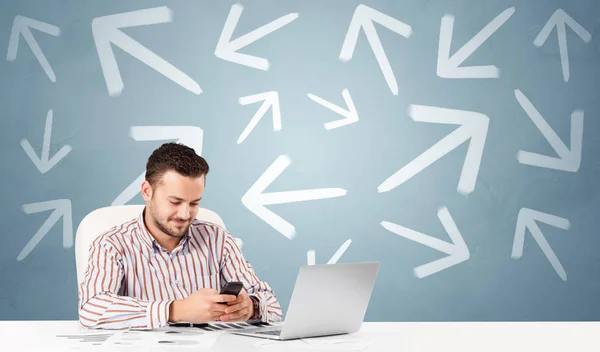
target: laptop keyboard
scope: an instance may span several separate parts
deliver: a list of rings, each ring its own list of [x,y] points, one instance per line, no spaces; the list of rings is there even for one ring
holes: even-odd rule
[[[256,331],[255,333],[259,334],[270,335],[276,336],[280,335],[282,330],[269,330],[265,331]]]

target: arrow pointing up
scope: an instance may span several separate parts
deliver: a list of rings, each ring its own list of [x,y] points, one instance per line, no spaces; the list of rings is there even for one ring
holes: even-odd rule
[[[46,119],[41,157],[38,157],[30,143],[27,139],[22,139],[20,144],[39,171],[43,174],[51,169],[73,149],[68,145],[63,146],[50,160],[49,155],[50,146],[53,115],[52,109],[47,112],[47,119]]]
[[[291,164],[290,158],[285,155],[281,155],[275,161],[259,178],[250,188],[242,198],[242,203],[253,213],[289,239],[295,238],[295,227],[265,207],[266,205],[279,204],[340,197],[346,195],[347,191],[345,189],[335,188],[314,189],[294,191],[265,193],[265,189]]]
[[[246,105],[262,101],[263,103],[239,137],[236,144],[242,143],[252,131],[270,107],[272,107],[273,113],[273,131],[280,131],[282,127],[279,100],[277,91],[272,91],[239,98],[239,104]]]
[[[63,217],[63,248],[71,248],[73,244],[72,213],[71,208],[71,201],[68,199],[59,199],[57,200],[33,203],[23,205],[23,211],[28,214],[36,213],[50,210],[54,210],[44,223],[22,250],[18,256],[16,261],[20,261],[26,258],[29,254],[45,236],[61,217]]]
[[[548,259],[558,275],[564,282],[568,279],[565,271],[559,260],[542,233],[537,223],[539,221],[564,230],[568,230],[570,226],[569,220],[553,215],[544,213],[523,207],[519,212],[517,222],[512,252],[512,258],[517,259],[521,257],[523,253],[525,231],[528,228],[532,236],[542,250],[547,259]]]
[[[349,239],[341,245],[331,258],[329,260],[326,264],[336,264],[341,257],[345,252],[350,245],[352,241],[353,240]],[[307,265],[316,265],[315,251],[310,249],[307,253]]]
[[[437,67],[437,76],[444,78],[495,78],[499,77],[499,71],[497,67],[492,65],[484,66],[458,67],[490,37],[513,15],[515,11],[514,7],[505,10],[488,24],[478,33],[454,54],[450,57],[450,52],[453,30],[454,16],[450,15],[443,16],[440,28],[439,45]]]
[[[44,71],[52,82],[56,82],[56,77],[53,70],[31,32],[30,28],[58,37],[60,34],[60,29],[56,26],[29,18],[17,15],[14,20],[8,48],[7,57],[7,61],[14,61],[17,56],[19,41],[19,35],[21,34],[31,49]]]
[[[571,150],[566,146],[555,132],[533,105],[521,91],[517,89],[515,93],[516,98],[521,106],[555,151],[560,156],[557,158],[519,150],[517,157],[520,163],[535,166],[548,168],[572,172],[576,172],[580,169],[582,145],[584,112],[581,110],[575,110],[571,116],[571,135],[570,139],[571,145]]]
[[[132,126],[130,130],[130,136],[137,141],[176,140],[177,143],[181,143],[190,147],[199,155],[201,156],[203,140],[203,130],[195,126]],[[122,191],[112,203],[112,206],[125,204],[140,192],[140,186],[145,179],[145,173],[143,172],[123,191]]]
[[[342,94],[347,107],[347,110],[346,110],[323,99],[310,93],[306,94],[310,99],[344,117],[344,119],[340,119],[332,122],[325,123],[325,129],[329,130],[358,122],[359,118],[358,114],[350,95],[348,89],[343,89]]]
[[[298,13],[291,13],[269,23],[232,41],[231,38],[236,27],[243,10],[243,6],[239,4],[234,4],[230,11],[215,50],[215,55],[224,60],[265,71],[269,69],[269,60],[250,55],[238,53],[237,51],[273,32],[283,27],[298,18]]]
[[[119,96],[124,87],[120,72],[112,49],[111,44],[115,45],[181,86],[186,89],[198,95],[202,93],[200,86],[187,75],[133,39],[122,32],[120,28],[172,22],[172,11],[167,7],[159,7],[111,15],[95,18],[92,22],[92,32],[106,83],[110,96]]]
[[[398,95],[398,86],[393,72],[375,28],[373,22],[377,22],[381,25],[406,38],[410,37],[412,33],[412,28],[405,23],[362,4],[356,8],[353,16],[340,53],[339,59],[344,62],[349,61],[353,56],[361,27],[362,28],[375,56],[386,81],[391,91],[394,95]]]
[[[411,105],[409,109],[409,115],[413,120],[421,122],[452,124],[457,124],[461,126],[384,181],[378,188],[378,193],[387,192],[402,184],[466,141],[471,139],[463,167],[457,191],[463,194],[469,194],[474,190],[480,165],[488,129],[489,119],[486,115],[476,112],[441,108],[429,106]]]
[[[560,56],[562,72],[564,81],[568,82],[570,77],[568,51],[566,35],[566,24],[585,42],[588,43],[591,41],[591,34],[585,29],[562,9],[558,9],[553,14],[535,39],[533,43],[537,48],[543,45],[549,36],[553,28],[556,27],[557,33]]]
[[[452,244],[427,235],[390,222],[384,221],[380,224],[388,230],[398,235],[448,254],[449,256],[414,268],[414,273],[416,277],[421,278],[431,275],[467,260],[470,258],[469,250],[464,240],[450,214],[446,207],[443,207],[438,210],[438,217],[444,228],[451,238]]]

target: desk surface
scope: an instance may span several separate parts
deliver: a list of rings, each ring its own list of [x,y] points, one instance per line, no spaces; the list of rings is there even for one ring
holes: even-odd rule
[[[306,351],[314,352],[327,351],[474,351],[480,352],[500,351],[504,352],[523,351],[578,351],[600,351],[600,322],[444,322],[434,323],[414,322],[364,323],[359,333],[330,337],[296,340],[282,342],[227,334],[222,331],[207,332],[196,328],[163,328],[150,331],[125,331],[93,330],[82,328],[77,321],[0,321],[0,336],[3,346],[9,346],[15,351],[81,350],[142,351],[283,351],[287,352]]]

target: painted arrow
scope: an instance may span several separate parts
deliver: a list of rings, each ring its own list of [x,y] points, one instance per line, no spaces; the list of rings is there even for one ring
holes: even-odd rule
[[[37,168],[43,174],[50,170],[73,149],[68,145],[63,146],[51,159],[49,158],[51,135],[53,116],[53,111],[49,110],[47,114],[44,133],[41,156],[39,158],[30,143],[27,139],[22,139],[20,144],[26,153]]]
[[[580,169],[582,148],[584,113],[582,110],[575,110],[571,115],[571,134],[570,136],[571,148],[569,149],[533,105],[521,91],[517,89],[515,93],[516,98],[523,109],[534,123],[558,155],[558,158],[519,150],[517,156],[518,161],[523,164],[572,172],[576,172]]]
[[[523,253],[525,233],[527,228],[559,276],[563,281],[567,281],[567,275],[561,263],[545,238],[538,225],[537,222],[542,222],[552,226],[566,230],[570,229],[570,224],[569,220],[553,215],[544,213],[523,207],[519,212],[517,222],[511,257],[515,259],[521,258]]]
[[[450,15],[444,15],[441,20],[437,66],[437,76],[444,78],[495,78],[499,77],[499,70],[495,65],[480,66],[458,67],[472,54],[491,36],[514,14],[516,8],[512,7],[505,10],[484,27],[484,28],[450,57],[450,51],[452,40],[454,20],[454,16]]]
[[[56,200],[27,204],[23,205],[23,211],[27,214],[37,213],[50,210],[54,210],[51,214],[18,255],[17,261],[21,261],[26,258],[46,235],[49,231],[57,222],[62,216],[63,220],[63,248],[71,248],[73,245],[73,235],[72,212],[71,201],[68,199],[60,199]]]
[[[264,193],[265,189],[283,173],[283,172],[291,163],[291,159],[285,155],[280,155],[248,190],[241,199],[243,204],[253,213],[283,235],[289,239],[293,239],[296,234],[294,226],[276,214],[266,208],[265,205],[280,204],[340,197],[347,194],[346,189],[336,188],[328,188],[281,192]]]
[[[464,240],[450,214],[446,207],[442,207],[438,211],[437,215],[444,228],[452,240],[452,244],[436,238],[387,221],[382,221],[381,224],[385,229],[398,235],[419,243],[447,254],[447,257],[414,268],[414,273],[416,277],[421,278],[434,274],[465,261],[470,258],[470,252]]]
[[[336,264],[341,257],[345,252],[350,245],[352,241],[353,240],[349,239],[341,245],[331,258],[329,260],[326,264]],[[315,251],[316,250],[309,250],[307,253],[307,265],[316,265]]]
[[[31,29],[32,28],[50,35],[58,37],[60,35],[60,31],[59,27],[43,22],[22,16],[18,15],[14,18],[7,54],[7,61],[14,61],[17,56],[20,35],[21,34],[31,49],[34,55],[51,81],[56,83],[56,77],[53,70],[32,34]]]
[[[323,99],[310,93],[306,94],[310,99],[344,117],[344,119],[340,119],[335,121],[329,122],[324,125],[326,130],[329,130],[358,122],[359,118],[358,114],[350,95],[348,89],[343,89],[342,94],[347,107],[347,110],[346,110]]]
[[[441,108],[429,106],[411,105],[408,114],[414,120],[420,122],[451,124],[462,125],[384,181],[378,188],[378,193],[387,192],[402,184],[463,143],[470,139],[470,142],[457,189],[458,193],[469,194],[474,190],[480,165],[488,129],[489,119],[486,115],[476,112]]]
[[[92,22],[92,31],[97,51],[110,97],[119,96],[123,90],[124,86],[111,44],[120,48],[184,88],[198,95],[202,93],[200,86],[187,75],[121,31],[121,28],[172,22],[172,11],[164,6],[94,18]]]
[[[176,140],[177,143],[181,143],[190,147],[195,150],[196,154],[201,155],[203,140],[203,130],[195,126],[132,126],[130,130],[130,136],[137,141],[155,141]],[[112,203],[112,206],[125,204],[140,192],[140,187],[145,179],[145,173],[143,172],[123,191],[122,191]]]
[[[568,82],[570,76],[568,50],[566,35],[566,26],[568,25],[585,43],[589,43],[592,37],[590,33],[577,22],[562,9],[558,9],[553,14],[535,39],[533,43],[537,48],[543,45],[551,33],[553,28],[556,27],[559,49],[563,78],[565,82]]]
[[[277,91],[269,91],[271,92],[266,92],[239,98],[239,104],[246,105],[262,101],[264,102],[255,114],[249,123],[238,138],[237,143],[238,144],[242,143],[252,131],[270,107],[272,107],[273,115],[273,131],[280,131],[282,127],[279,100]]]
[[[384,76],[386,82],[391,91],[394,95],[398,95],[398,88],[396,79],[377,33],[373,21],[408,39],[412,33],[412,28],[405,23],[371,8],[362,4],[356,7],[356,9],[351,20],[339,57],[340,61],[347,62],[353,57],[361,27],[362,28]]]
[[[225,23],[215,50],[215,55],[221,59],[242,65],[262,70],[268,70],[270,65],[267,59],[245,54],[238,53],[237,51],[273,32],[283,27],[298,18],[298,13],[291,13],[281,17],[248,33],[233,40],[230,40],[236,27],[243,10],[243,6],[239,4],[234,4],[231,9]]]

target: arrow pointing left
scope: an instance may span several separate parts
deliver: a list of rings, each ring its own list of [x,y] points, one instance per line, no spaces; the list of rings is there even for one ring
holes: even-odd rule
[[[73,149],[68,145],[63,146],[50,160],[49,155],[53,115],[52,110],[48,110],[45,126],[41,156],[38,158],[28,139],[21,139],[21,146],[37,168],[43,174],[51,169]]]
[[[121,76],[111,45],[115,45],[189,91],[198,95],[202,93],[200,86],[187,75],[121,31],[120,28],[172,22],[172,12],[167,6],[159,7],[117,14],[94,18],[92,22],[92,31],[98,55],[110,97],[119,96],[123,90],[124,86]]]
[[[60,31],[59,27],[43,22],[22,16],[17,15],[14,20],[7,53],[7,61],[13,61],[16,59],[17,55],[20,34],[21,34],[31,49],[44,71],[52,82],[56,82],[56,77],[54,72],[30,30],[32,28],[37,30],[57,37],[60,35]]]
[[[130,130],[130,136],[137,141],[177,140],[177,143],[181,143],[190,147],[199,155],[201,156],[203,140],[203,130],[195,126],[132,126]],[[124,190],[123,190],[111,204],[112,206],[125,204],[140,192],[140,186],[143,182],[145,178],[145,173],[143,172]]]
[[[22,206],[23,211],[28,214],[36,213],[50,210],[54,210],[44,223],[22,250],[18,256],[17,261],[24,260],[45,236],[61,217],[63,218],[63,248],[71,248],[73,245],[73,229],[72,218],[71,201],[68,199],[60,199],[56,200],[26,204]]]

